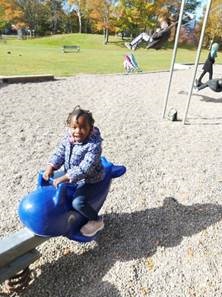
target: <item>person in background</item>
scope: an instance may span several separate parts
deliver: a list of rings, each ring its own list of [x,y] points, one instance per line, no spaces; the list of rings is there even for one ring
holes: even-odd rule
[[[160,24],[159,28],[157,28],[153,35],[150,35],[145,32],[143,32],[136,37],[129,43],[125,43],[125,45],[128,49],[132,50],[136,50],[143,40],[144,41],[148,43],[150,43],[154,40],[161,39],[163,39],[166,35],[168,40],[169,34],[169,30],[166,29],[168,28],[170,23],[169,19],[165,16],[160,16],[158,19],[159,24]]]
[[[199,78],[195,80],[195,87],[198,88],[201,86],[203,77],[204,77],[206,73],[209,73],[209,80],[212,80],[213,76],[213,65],[215,62],[215,58],[217,57],[217,53],[219,48],[219,44],[217,43],[213,43],[211,47],[211,49],[208,55],[208,57],[203,66],[203,71]]]

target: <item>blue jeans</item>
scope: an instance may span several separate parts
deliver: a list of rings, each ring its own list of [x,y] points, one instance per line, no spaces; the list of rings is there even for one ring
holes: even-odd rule
[[[94,210],[91,206],[88,201],[88,196],[87,194],[91,192],[95,192],[97,188],[97,183],[93,184],[88,184],[85,183],[78,185],[72,203],[73,208],[85,217],[90,220],[98,220],[99,218],[96,210]]]

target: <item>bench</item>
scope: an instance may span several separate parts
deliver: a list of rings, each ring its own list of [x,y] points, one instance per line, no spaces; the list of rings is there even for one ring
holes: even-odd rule
[[[64,53],[79,52],[80,50],[80,46],[74,45],[64,45],[63,47],[63,51]]]

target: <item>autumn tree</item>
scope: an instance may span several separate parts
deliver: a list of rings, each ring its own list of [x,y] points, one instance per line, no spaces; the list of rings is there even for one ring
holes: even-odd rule
[[[4,10],[2,6],[0,4],[0,32],[6,25],[6,20],[4,20]]]
[[[45,5],[38,0],[16,0],[17,5],[22,12],[23,13],[23,17],[25,21],[26,25],[30,30],[34,30],[35,32],[39,33],[45,30],[46,30],[46,23],[48,19],[48,16],[46,16]]]
[[[103,30],[104,34],[104,44],[108,43],[109,36],[109,32],[115,30],[114,21],[113,21],[115,17],[114,12],[114,8],[113,3],[115,3],[111,0],[88,0],[88,2],[89,16],[94,24],[95,28],[99,31]]]
[[[179,15],[181,4],[182,0],[155,0],[154,3],[156,7],[156,13],[158,13],[158,10],[164,7],[166,7],[168,10],[170,14],[175,14]],[[200,5],[201,1],[199,0],[187,0],[185,3],[184,11],[187,12],[194,13],[197,7]]]
[[[154,18],[154,10],[155,6],[153,3],[146,0],[120,0],[118,4],[115,9],[117,18],[116,21],[116,26],[118,27],[118,31],[120,32],[129,31],[133,34],[133,33],[136,34],[139,28],[143,31],[154,26],[155,21]]]
[[[209,43],[212,39],[212,41],[216,41],[221,42],[222,38],[221,36],[222,28],[222,5],[221,0],[214,0],[211,6],[210,14],[209,15],[207,27],[205,33],[205,35],[207,43]]]
[[[23,12],[22,11],[18,6],[16,0],[0,0],[0,8],[1,22],[0,22],[2,26],[6,24],[7,23],[13,23],[18,26],[24,26]]]

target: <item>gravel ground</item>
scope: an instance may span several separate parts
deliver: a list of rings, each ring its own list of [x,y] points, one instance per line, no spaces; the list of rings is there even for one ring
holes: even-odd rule
[[[169,76],[168,72],[131,75],[82,75],[69,78],[61,78],[53,82],[0,85],[1,106],[0,115],[1,136],[0,141],[0,234],[2,238],[9,233],[23,228],[17,215],[18,204],[23,196],[34,189],[38,170],[45,167],[48,158],[63,133],[65,120],[68,113],[77,104],[92,111],[104,139],[103,154],[114,163],[127,166],[127,173],[122,177],[113,181],[110,193],[101,211],[105,220],[105,228],[100,234],[97,241],[86,244],[80,244],[62,237],[52,238],[37,248],[42,254],[42,258],[31,266],[36,272],[36,280],[19,296],[52,297],[141,297],[145,296],[158,297],[222,297],[222,255],[221,251],[222,233],[222,204],[221,199],[222,179],[221,156],[222,110],[222,95],[207,89],[193,95],[188,116],[189,125],[182,124],[193,69],[175,71],[168,105],[177,108],[179,120],[174,122],[161,119],[164,96]],[[222,72],[222,66],[215,65],[215,77]]]

